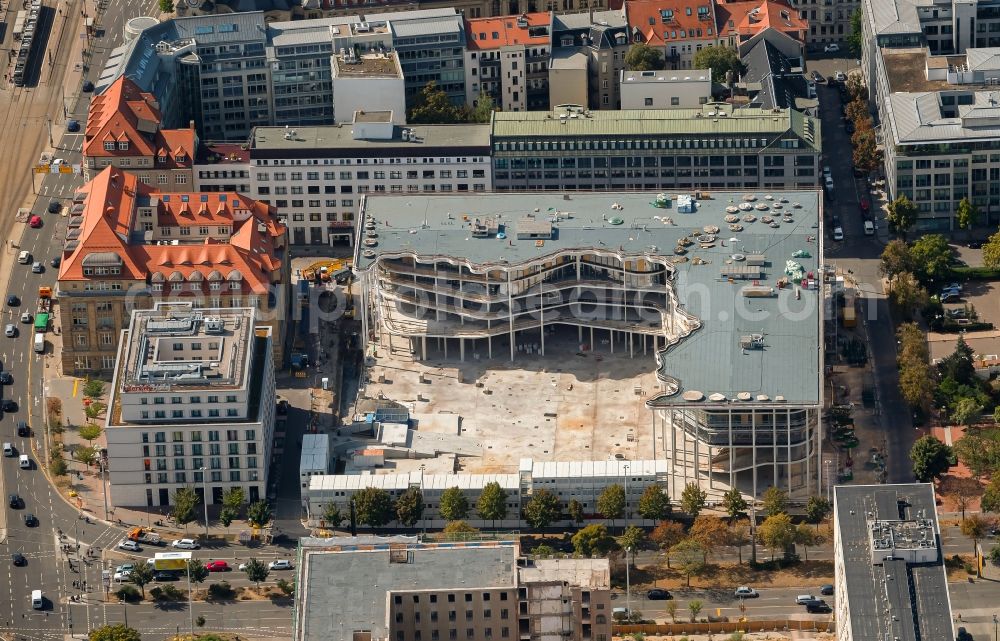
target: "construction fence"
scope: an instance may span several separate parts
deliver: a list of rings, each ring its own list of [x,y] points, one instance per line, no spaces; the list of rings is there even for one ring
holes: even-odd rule
[[[835,624],[832,620],[827,621],[776,619],[718,622],[682,623],[643,624],[631,624],[613,625],[613,636],[618,637],[634,633],[641,633],[649,635],[668,635],[709,634],[743,632],[786,632],[790,631],[835,632]]]

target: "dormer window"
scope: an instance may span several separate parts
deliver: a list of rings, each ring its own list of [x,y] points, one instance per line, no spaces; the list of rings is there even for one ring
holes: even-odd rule
[[[157,159],[158,163],[163,164],[165,164],[167,160],[167,156],[164,154],[160,154]]]
[[[687,16],[691,16],[692,14],[691,8],[689,7],[687,7],[685,11]]]
[[[129,144],[127,140],[125,141],[119,141],[118,144],[118,149],[124,151],[125,151],[129,149]]]
[[[115,149],[115,142],[113,141],[105,141],[104,144],[104,150],[107,151],[114,151]]]
[[[176,162],[181,163],[186,162],[186,155],[182,153],[178,154],[175,158]]]
[[[665,22],[671,21],[673,18],[673,9],[660,9],[660,16],[662,21]]]

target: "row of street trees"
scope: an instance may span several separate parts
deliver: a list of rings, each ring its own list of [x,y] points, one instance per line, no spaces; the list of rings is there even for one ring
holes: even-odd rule
[[[172,498],[172,509],[171,514],[178,525],[184,525],[186,532],[187,525],[198,518],[197,508],[201,503],[201,499],[192,487],[183,487],[175,491]],[[227,529],[233,521],[241,517],[246,498],[244,490],[238,487],[234,487],[224,491],[222,499],[222,508],[219,519]],[[265,501],[257,501],[246,507],[246,518],[251,527],[264,528],[269,524],[273,517],[270,505]]]

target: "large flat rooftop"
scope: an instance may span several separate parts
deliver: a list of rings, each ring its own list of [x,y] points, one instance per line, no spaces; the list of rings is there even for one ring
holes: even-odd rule
[[[882,486],[839,486],[835,487],[836,522],[841,542],[845,587],[839,598],[849,598],[849,622],[854,639],[895,639],[909,641],[953,638],[950,604],[944,566],[938,549],[940,545],[933,486],[917,483]],[[900,521],[912,521],[915,529],[936,535],[934,561],[914,563],[905,560],[910,554],[909,545],[897,540],[893,557],[885,558],[872,544],[873,523],[900,533],[909,526]]]
[[[361,78],[402,79],[402,71],[394,52],[368,54],[359,56],[351,54],[348,56],[338,53],[332,56],[334,64],[333,71],[334,77]]]
[[[448,148],[465,148],[476,149],[485,154],[489,152],[490,136],[490,124],[409,125],[405,128],[411,130],[416,138],[404,141],[401,135],[402,127],[396,127],[393,137],[389,139],[355,139],[352,126],[348,124],[310,127],[256,127],[251,137],[251,158],[269,158],[276,155],[286,156],[290,150],[300,151],[304,154],[331,156],[353,156],[364,149],[373,154],[386,153],[388,148],[392,148],[392,153],[402,156],[423,156],[433,149]]]
[[[671,193],[668,207],[656,207],[657,193],[504,193],[464,196],[366,196],[359,230],[373,220],[379,241],[372,257],[359,250],[355,267],[366,270],[380,256],[417,255],[423,257],[461,258],[477,265],[503,268],[569,251],[596,251],[623,256],[647,257],[669,263],[675,271],[674,287],[681,307],[701,320],[701,327],[675,345],[662,359],[659,375],[677,383],[677,394],[659,401],[664,404],[685,403],[686,392],[701,392],[707,400],[721,393],[727,402],[747,393],[754,401],[782,397],[785,402],[812,405],[819,401],[822,375],[820,363],[821,337],[819,290],[795,285],[779,288],[789,260],[795,262],[802,276],[818,276],[822,234],[820,228],[822,200],[818,190],[782,192],[714,192],[696,202],[692,213],[680,213],[678,193]],[[529,215],[554,227],[550,239],[517,239],[518,225]],[[499,219],[505,237],[474,238],[469,224],[476,219]],[[549,355],[549,341],[540,368],[576,367],[578,346],[558,366]],[[772,290],[761,296],[746,297],[743,290],[752,284]],[[746,349],[741,337],[761,334],[763,339]],[[674,253],[679,241],[691,243],[681,255]],[[751,266],[747,256],[757,255],[760,265]],[[604,358],[611,355],[600,345],[594,345]],[[506,367],[493,358],[486,367]],[[647,367],[656,368],[651,349]],[[515,362],[509,376],[524,368]],[[638,384],[649,392],[656,385]]]

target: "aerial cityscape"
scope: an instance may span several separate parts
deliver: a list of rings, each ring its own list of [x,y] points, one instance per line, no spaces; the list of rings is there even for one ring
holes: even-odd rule
[[[643,641],[1000,641],[1000,5],[994,0],[184,0],[0,0],[0,145],[0,275],[4,333],[0,350],[0,546],[10,565],[0,584],[0,641]]]

